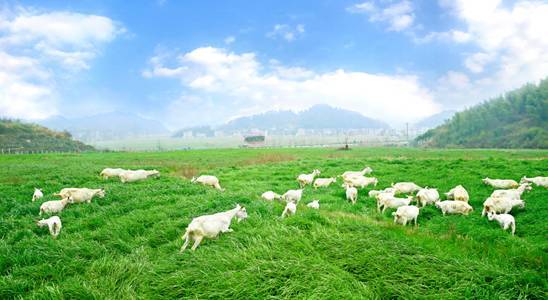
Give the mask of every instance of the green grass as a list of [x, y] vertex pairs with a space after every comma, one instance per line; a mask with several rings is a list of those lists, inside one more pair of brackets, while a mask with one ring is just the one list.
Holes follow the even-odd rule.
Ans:
[[[481, 184], [482, 177], [519, 179], [522, 175], [535, 176], [548, 174], [548, 151], [446, 150], [429, 150], [386, 148], [365, 148], [346, 151], [323, 149], [233, 150], [212, 150], [157, 153], [106, 153], [0, 156], [0, 299], [23, 298], [49, 299], [208, 298], [264, 299], [279, 298], [315, 299], [424, 298], [538, 299], [547, 297], [548, 205], [548, 189], [536, 188], [524, 195], [526, 210], [513, 212], [518, 226], [515, 237], [480, 215], [482, 203], [493, 189]], [[283, 204], [260, 201], [258, 195], [267, 190], [281, 192], [298, 186], [295, 180], [297, 174], [319, 168], [326, 177], [361, 168], [367, 165], [373, 168], [381, 189], [396, 181], [411, 181], [445, 191], [460, 183], [469, 190], [474, 211], [470, 216], [444, 216], [432, 206], [421, 210], [418, 227], [393, 225], [390, 210], [382, 215], [377, 213], [374, 200], [366, 196], [369, 189], [361, 190], [357, 205], [353, 206], [346, 201], [340, 183], [318, 191], [307, 188], [295, 216], [280, 220]], [[107, 196], [87, 204], [70, 205], [62, 213], [63, 229], [57, 241], [50, 238], [47, 229], [35, 226], [40, 202], [31, 203], [33, 187], [43, 188], [46, 200], [54, 199], [52, 193], [69, 186], [107, 189]], [[231, 209], [236, 202], [247, 206], [249, 218], [241, 223], [233, 223], [234, 232], [223, 234], [216, 240], [205, 240], [196, 252], [178, 252], [182, 244], [181, 235], [193, 217]], [[155, 168], [162, 172], [161, 178], [124, 185], [116, 180], [104, 181], [97, 175], [104, 167]], [[198, 173], [218, 175], [226, 193], [192, 184], [186, 178]], [[320, 199], [321, 209], [317, 212], [304, 206], [313, 199]]]

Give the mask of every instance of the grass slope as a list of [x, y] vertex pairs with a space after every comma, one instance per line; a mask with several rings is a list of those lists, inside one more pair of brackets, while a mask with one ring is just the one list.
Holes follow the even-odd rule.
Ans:
[[[356, 149], [345, 152], [323, 149], [284, 149], [280, 150], [213, 150], [159, 153], [98, 153], [50, 155], [0, 156], [0, 299], [23, 298], [51, 299], [130, 298], [227, 298], [250, 299], [281, 298], [326, 298], [341, 299], [410, 297], [415, 298], [545, 298], [547, 289], [547, 190], [539, 187], [524, 195], [528, 205], [525, 210], [515, 212], [517, 229], [515, 237], [501, 230], [498, 225], [480, 217], [481, 205], [492, 189], [480, 183], [483, 176], [518, 179], [523, 175], [546, 175], [548, 168], [548, 151], [528, 151], [377, 149]], [[360, 169], [367, 164], [380, 180], [379, 187], [386, 187], [392, 182], [410, 180], [445, 191], [460, 183], [469, 190], [475, 211], [471, 216], [443, 216], [433, 207], [422, 208], [418, 228], [393, 225], [389, 210], [383, 215], [376, 212], [375, 203], [363, 189], [355, 207], [346, 202], [340, 184], [319, 191], [307, 190], [295, 216], [280, 221], [283, 204], [259, 201], [260, 193], [271, 189], [278, 192], [297, 187], [295, 176], [319, 167], [323, 176], [333, 176], [349, 169]], [[53, 199], [52, 193], [67, 186], [105, 187], [108, 196], [90, 203], [69, 206], [60, 214], [64, 227], [58, 240], [52, 240], [46, 229], [35, 227], [40, 203], [30, 201], [34, 186], [43, 188], [47, 199]], [[236, 202], [248, 207], [249, 219], [240, 223], [233, 223], [234, 232], [223, 234], [216, 240], [207, 240], [194, 252], [179, 253], [182, 232], [193, 217], [230, 209]], [[103, 167], [156, 168], [162, 171], [162, 178], [124, 185], [114, 180], [103, 181], [97, 175]], [[190, 183], [184, 177], [203, 172], [217, 175], [227, 191], [223, 193]], [[321, 209], [315, 212], [304, 206], [313, 199], [320, 199]]]

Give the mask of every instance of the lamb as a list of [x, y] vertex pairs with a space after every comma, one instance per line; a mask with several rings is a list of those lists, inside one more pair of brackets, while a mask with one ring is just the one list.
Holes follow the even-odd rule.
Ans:
[[530, 185], [532, 184], [528, 183], [523, 183], [516, 189], [509, 189], [495, 190], [491, 195], [491, 197], [500, 198], [504, 198], [516, 200], [520, 200], [521, 199], [521, 195], [527, 190], [531, 190], [532, 189]]
[[83, 188], [75, 190], [69, 192], [70, 198], [69, 204], [70, 203], [81, 203], [85, 202], [90, 203], [92, 199], [94, 196], [98, 196], [99, 198], [103, 198], [105, 197], [105, 193], [104, 189], [94, 189]]
[[370, 167], [366, 167], [361, 171], [347, 171], [342, 174], [341, 176], [345, 181], [348, 177], [349, 178], [357, 176], [364, 176], [365, 174], [369, 174], [373, 172], [373, 171]]
[[313, 201], [307, 204], [307, 207], [314, 209], [319, 209], [320, 206], [319, 201], [320, 200], [313, 200]]
[[422, 208], [423, 207], [429, 204], [432, 204], [438, 201], [440, 201], [440, 197], [438, 192], [437, 189], [433, 188], [429, 189], [428, 188], [424, 188], [424, 189], [419, 190], [416, 196], [418, 204], [420, 204]]
[[495, 188], [504, 189], [514, 188], [518, 186], [518, 184], [515, 180], [501, 179], [491, 179], [487, 177], [483, 179], [482, 178], [483, 183], [491, 186]]
[[520, 181], [520, 183], [533, 183], [538, 186], [542, 186], [543, 187], [548, 188], [548, 177], [543, 177], [539, 176], [531, 178], [528, 178], [525, 176], [524, 175]]
[[469, 197], [468, 193], [465, 188], [461, 185], [458, 185], [445, 194], [446, 195], [448, 200], [455, 200], [460, 201], [467, 202], [469, 201]]
[[119, 168], [105, 168], [100, 172], [100, 176], [104, 178], [102, 179], [108, 179], [111, 177], [119, 177], [122, 172], [126, 171], [126, 170]]
[[412, 182], [398, 182], [400, 183], [392, 184], [392, 187], [396, 190], [396, 194], [400, 193], [405, 194], [409, 194], [419, 190], [422, 189], [421, 187]]
[[363, 188], [368, 186], [368, 185], [372, 184], [376, 186], [378, 182], [378, 179], [374, 177], [354, 176], [356, 177], [350, 177], [346, 179], [345, 180], [345, 184], [347, 184], [351, 186]]
[[394, 217], [394, 223], [397, 224], [401, 224], [405, 226], [406, 225], [408, 221], [414, 221], [416, 227], [417, 225], [417, 221], [419, 213], [419, 208], [415, 206], [405, 205], [406, 206], [401, 206], [397, 208], [396, 212], [391, 213]]
[[447, 214], [459, 214], [468, 215], [472, 210], [473, 212], [473, 207], [468, 204], [467, 202], [461, 201], [445, 200], [447, 201], [439, 201], [435, 203], [435, 206], [441, 210], [444, 216]]
[[384, 213], [387, 208], [398, 208], [402, 206], [408, 206], [411, 202], [413, 198], [413, 196], [409, 196], [406, 198], [397, 198], [393, 196], [391, 197], [387, 197], [378, 201], [377, 205], [377, 209], [380, 210], [382, 206], [382, 210], [381, 213]]
[[298, 181], [301, 188], [309, 184], [312, 184], [313, 181], [316, 176], [320, 175], [320, 171], [316, 169], [310, 174], [301, 174], [297, 177], [297, 181]]
[[293, 202], [297, 203], [301, 200], [303, 191], [303, 189], [298, 189], [300, 190], [289, 190], [285, 193], [282, 195], [282, 199], [286, 201], [287, 202]]
[[505, 198], [490, 197], [485, 200], [483, 204], [482, 217], [487, 213], [504, 213], [504, 214], [508, 213], [515, 207], [521, 208], [521, 209], [525, 208], [525, 202], [522, 200], [516, 200]]
[[346, 185], [346, 199], [351, 201], [353, 203], [351, 204], [356, 204], [358, 196], [358, 191], [355, 187], [348, 185]]
[[34, 201], [43, 197], [43, 194], [41, 190], [37, 188], [35, 188], [34, 191], [32, 198], [32, 202], [34, 202]]
[[214, 176], [210, 175], [202, 175], [198, 177], [199, 178], [193, 177], [191, 180], [192, 183], [199, 183], [203, 185], [210, 186], [211, 186], [220, 191], [224, 191], [226, 189], [221, 188], [218, 178]]
[[42, 213], [57, 213], [62, 211], [65, 207], [71, 200], [70, 196], [61, 200], [55, 200], [49, 201], [42, 203], [40, 207], [40, 211], [39, 215], [42, 215]]
[[286, 216], [293, 215], [296, 213], [296, 209], [297, 209], [296, 203], [292, 202], [288, 202], [285, 207], [283, 212], [282, 213], [281, 218], [283, 218]]
[[390, 193], [394, 194], [395, 193], [395, 189], [391, 187], [390, 187], [383, 190], [373, 190], [369, 191], [368, 196], [371, 197], [375, 197], [380, 194], [383, 193]]
[[200, 244], [204, 238], [216, 238], [221, 233], [230, 232], [234, 231], [230, 227], [232, 219], [236, 217], [239, 223], [240, 221], [248, 217], [246, 209], [238, 204], [237, 204], [235, 208], [227, 211], [210, 215], [206, 215], [194, 218], [188, 226], [182, 238], [185, 241], [180, 250], [182, 252], [186, 249], [191, 239], [195, 242], [190, 250], [194, 251]]
[[313, 184], [314, 189], [316, 189], [322, 187], [328, 187], [331, 183], [335, 183], [336, 182], [336, 178], [316, 178]]
[[264, 192], [261, 196], [261, 198], [268, 201], [279, 200], [282, 198], [282, 195], [280, 195], [272, 191], [266, 191], [268, 192]]
[[56, 239], [60, 232], [62, 227], [61, 219], [57, 216], [53, 216], [47, 219], [43, 219], [36, 222], [37, 227], [42, 227], [47, 225], [50, 233], [54, 239]]
[[496, 220], [501, 226], [504, 231], [505, 231], [509, 228], [511, 228], [511, 232], [513, 237], [515, 233], [515, 220], [513, 216], [509, 214], [499, 214], [489, 213], [488, 218], [489, 221]]
[[134, 182], [137, 181], [144, 180], [150, 177], [158, 177], [160, 176], [160, 172], [156, 170], [126, 170], [122, 172], [121, 172], [119, 176], [122, 183]]

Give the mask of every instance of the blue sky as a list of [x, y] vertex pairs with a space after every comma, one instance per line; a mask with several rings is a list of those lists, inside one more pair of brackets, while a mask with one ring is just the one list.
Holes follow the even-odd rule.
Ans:
[[234, 117], [276, 109], [300, 110], [319, 103], [355, 110], [398, 126], [408, 121], [414, 121], [445, 109], [462, 109], [528, 82], [534, 82], [548, 75], [548, 1], [455, 0], [427, 1], [384, 0], [366, 1], [140, 1], [87, 1], [0, 1], [0, 115], [35, 120], [57, 115], [76, 116], [112, 111], [126, 111], [162, 121], [171, 128], [205, 124], [219, 124]]

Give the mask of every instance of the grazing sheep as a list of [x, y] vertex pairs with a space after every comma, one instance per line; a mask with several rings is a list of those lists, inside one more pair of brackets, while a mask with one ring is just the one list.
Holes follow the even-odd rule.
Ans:
[[336, 178], [316, 178], [313, 184], [314, 189], [316, 189], [322, 187], [328, 187], [331, 183], [335, 183], [336, 182]]
[[315, 209], [319, 209], [320, 206], [319, 201], [320, 200], [313, 200], [313, 201], [307, 204], [307, 207]]
[[70, 197], [59, 200], [55, 200], [49, 201], [42, 203], [40, 207], [40, 211], [39, 215], [42, 215], [42, 213], [57, 213], [62, 211], [65, 207], [71, 200]]
[[69, 203], [81, 203], [85, 202], [90, 203], [92, 199], [94, 196], [98, 196], [99, 198], [103, 198], [105, 197], [105, 193], [104, 189], [96, 189], [80, 188], [82, 189], [73, 190], [68, 192], [70, 199]]
[[404, 194], [409, 194], [419, 190], [422, 189], [421, 187], [416, 184], [412, 182], [399, 182], [397, 183], [392, 185], [396, 192], [397, 195], [399, 193]]
[[375, 186], [378, 184], [378, 179], [374, 177], [354, 176], [356, 177], [347, 177], [345, 180], [345, 184], [356, 187], [364, 188], [371, 184]]
[[296, 190], [289, 190], [285, 193], [282, 195], [282, 199], [286, 201], [287, 202], [293, 202], [297, 203], [301, 200], [303, 191], [303, 189], [300, 189]]
[[213, 187], [220, 191], [224, 191], [226, 189], [221, 188], [218, 178], [214, 176], [210, 175], [202, 175], [197, 178], [193, 177], [191, 180], [192, 183], [200, 183], [200, 184]]
[[41, 190], [37, 188], [35, 188], [34, 191], [32, 198], [32, 202], [34, 202], [34, 201], [43, 197], [43, 194]]
[[160, 172], [156, 170], [125, 170], [119, 174], [120, 180], [123, 183], [135, 182], [136, 181], [144, 180], [150, 177], [158, 177], [160, 176]]
[[530, 185], [532, 184], [528, 183], [523, 183], [516, 189], [509, 189], [495, 190], [491, 195], [491, 197], [498, 198], [504, 198], [516, 200], [520, 200], [521, 199], [521, 195], [527, 190], [531, 190], [532, 189]]
[[282, 196], [272, 191], [266, 191], [268, 192], [264, 192], [261, 196], [262, 199], [269, 201], [277, 200], [281, 200]]
[[346, 185], [346, 199], [351, 201], [353, 203], [351, 204], [356, 204], [358, 196], [358, 191], [355, 187], [348, 185]]
[[391, 213], [394, 217], [394, 223], [397, 224], [401, 224], [405, 226], [406, 225], [408, 221], [414, 221], [416, 227], [417, 225], [417, 221], [419, 213], [419, 208], [415, 206], [405, 205], [406, 206], [401, 206], [397, 208], [396, 212]]
[[533, 183], [538, 186], [542, 186], [546, 188], [548, 187], [548, 177], [543, 177], [539, 176], [531, 178], [528, 178], [525, 176], [524, 175], [520, 181], [520, 183]]
[[358, 176], [364, 176], [365, 174], [369, 174], [373, 172], [373, 171], [370, 167], [366, 167], [361, 171], [347, 171], [342, 174], [341, 177], [345, 180], [348, 178]]
[[369, 191], [368, 196], [371, 197], [375, 197], [380, 194], [383, 193], [390, 193], [394, 194], [395, 193], [395, 189], [391, 187], [390, 187], [383, 190], [373, 190]]
[[515, 180], [499, 179], [491, 179], [487, 177], [483, 179], [482, 178], [483, 183], [491, 186], [495, 188], [504, 189], [514, 188], [518, 186], [518, 184]]
[[288, 202], [285, 207], [283, 212], [282, 213], [281, 218], [284, 218], [285, 216], [294, 215], [296, 212], [297, 207], [296, 203], [292, 202]]
[[411, 202], [413, 200], [413, 196], [409, 196], [406, 198], [397, 198], [393, 196], [392, 197], [388, 197], [382, 198], [377, 203], [377, 208], [379, 211], [382, 207], [382, 209], [381, 213], [384, 213], [387, 208], [398, 208], [402, 206], [408, 206]]
[[522, 200], [517, 200], [505, 198], [498, 198], [490, 197], [485, 200], [483, 204], [482, 217], [487, 213], [504, 213], [504, 214], [508, 213], [515, 207], [521, 208], [521, 209], [525, 208], [525, 202]]
[[62, 227], [61, 219], [57, 216], [53, 216], [47, 219], [43, 219], [36, 222], [37, 227], [42, 227], [47, 225], [50, 233], [54, 239], [56, 239], [60, 232]]
[[320, 171], [316, 169], [310, 174], [301, 174], [297, 177], [297, 181], [298, 181], [301, 188], [309, 184], [312, 184], [313, 181], [316, 176], [320, 175]]
[[194, 218], [185, 230], [185, 234], [181, 237], [185, 241], [180, 250], [181, 252], [186, 249], [191, 239], [195, 242], [190, 250], [194, 251], [200, 244], [203, 238], [216, 238], [221, 233], [230, 232], [234, 231], [230, 227], [232, 219], [236, 217], [239, 222], [247, 218], [248, 216], [245, 208], [237, 204], [235, 208], [227, 211], [210, 215], [206, 215]]
[[429, 189], [428, 188], [424, 188], [424, 189], [419, 190], [416, 196], [418, 204], [420, 204], [422, 208], [423, 207], [429, 204], [433, 204], [438, 201], [440, 201], [440, 196], [437, 190], [438, 189], [433, 188]]
[[57, 196], [58, 196], [62, 198], [66, 198], [69, 197], [72, 192], [80, 190], [80, 188], [62, 188], [59, 193], [55, 193], [52, 195]]
[[453, 200], [467, 202], [469, 201], [469, 197], [468, 193], [465, 188], [461, 185], [458, 185], [445, 194], [446, 195], [448, 200]]
[[117, 168], [105, 168], [100, 172], [100, 176], [104, 178], [102, 179], [108, 179], [111, 177], [119, 177], [122, 172], [126, 171], [125, 169]]
[[515, 233], [515, 220], [513, 216], [509, 214], [501, 214], [489, 213], [488, 218], [489, 221], [496, 220], [500, 225], [505, 232], [508, 228], [511, 228], [511, 232], [513, 237]]
[[443, 215], [450, 214], [459, 214], [468, 215], [472, 210], [473, 212], [473, 207], [468, 204], [467, 202], [461, 201], [445, 200], [447, 201], [439, 201], [435, 203], [435, 206], [441, 210]]

